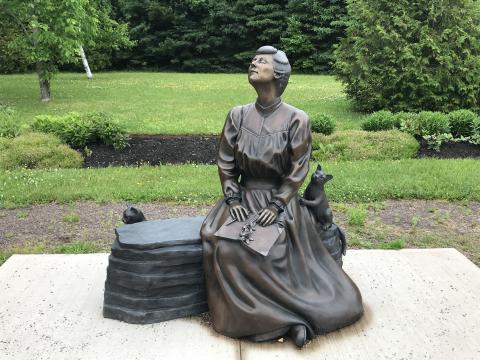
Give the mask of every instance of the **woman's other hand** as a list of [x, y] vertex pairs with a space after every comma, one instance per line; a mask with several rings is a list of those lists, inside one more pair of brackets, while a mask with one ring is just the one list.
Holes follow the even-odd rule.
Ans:
[[272, 224], [277, 218], [279, 213], [277, 209], [273, 206], [269, 206], [269, 207], [263, 209], [259, 212], [259, 216], [257, 222], [262, 226], [268, 226]]
[[245, 221], [248, 217], [248, 210], [244, 207], [241, 205], [239, 201], [233, 201], [229, 203], [229, 205], [230, 209], [229, 209], [231, 217], [235, 220], [241, 222]]

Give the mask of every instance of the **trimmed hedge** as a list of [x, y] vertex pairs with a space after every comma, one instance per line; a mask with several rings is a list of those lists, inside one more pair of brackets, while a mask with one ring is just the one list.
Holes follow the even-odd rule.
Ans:
[[475, 135], [476, 131], [480, 131], [479, 126], [479, 119], [477, 115], [472, 111], [463, 109], [455, 111], [449, 113], [448, 116], [450, 126], [453, 137], [469, 137]]
[[332, 135], [328, 136], [317, 134], [313, 134], [312, 158], [317, 161], [334, 160], [372, 160], [403, 159], [416, 157], [419, 145], [414, 137], [398, 130], [394, 130], [371, 132], [356, 130], [348, 130], [344, 131], [338, 131]]
[[316, 133], [320, 133], [325, 135], [329, 135], [333, 133], [335, 129], [335, 123], [333, 119], [329, 116], [325, 114], [315, 114], [314, 115], [310, 117], [310, 120], [312, 132]]
[[394, 129], [400, 127], [400, 120], [389, 111], [379, 111], [371, 114], [367, 116], [365, 121], [361, 124], [361, 128], [366, 131], [381, 131]]
[[102, 143], [113, 146], [116, 148], [124, 148], [127, 144], [128, 137], [126, 133], [109, 113], [98, 112], [82, 114], [74, 112], [71, 112], [63, 116], [43, 115], [36, 116], [32, 128], [34, 131], [54, 134], [67, 144], [73, 147], [83, 147], [92, 143]]
[[51, 134], [35, 133], [28, 133], [11, 139], [5, 138], [0, 138], [0, 169], [5, 170], [10, 170], [18, 168], [38, 169], [53, 168], [77, 168], [82, 166], [83, 162], [82, 156], [76, 151], [63, 144], [59, 138]]

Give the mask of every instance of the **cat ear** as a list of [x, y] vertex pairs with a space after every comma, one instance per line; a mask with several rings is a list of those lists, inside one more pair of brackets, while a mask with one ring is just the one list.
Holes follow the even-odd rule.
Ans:
[[327, 181], [329, 181], [333, 179], [333, 175], [329, 174], [327, 174], [326, 177]]
[[320, 164], [318, 164], [317, 167], [316, 171], [317, 169], [317, 171], [321, 171], [322, 169]]

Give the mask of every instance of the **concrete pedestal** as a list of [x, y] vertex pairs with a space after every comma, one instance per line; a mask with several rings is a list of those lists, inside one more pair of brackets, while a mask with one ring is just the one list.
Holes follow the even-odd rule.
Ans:
[[454, 249], [434, 249], [430, 250], [350, 250], [344, 260], [344, 268], [362, 291], [366, 313], [364, 317], [354, 325], [333, 333], [316, 338], [300, 351], [287, 339], [282, 343], [259, 344], [236, 341], [217, 334], [201, 317], [178, 319], [150, 325], [134, 325], [102, 318], [103, 294], [108, 254], [74, 255], [14, 255], [0, 269], [0, 360], [45, 359], [100, 359], [104, 360], [137, 359], [263, 359], [316, 359], [434, 359], [477, 360], [480, 356], [480, 269]]

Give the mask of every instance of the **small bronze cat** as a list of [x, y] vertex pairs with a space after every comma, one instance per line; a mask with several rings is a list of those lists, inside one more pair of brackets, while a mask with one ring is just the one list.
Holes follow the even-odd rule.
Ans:
[[126, 224], [133, 224], [139, 222], [146, 221], [146, 219], [142, 211], [132, 206], [129, 206], [123, 213], [122, 221]]
[[333, 179], [333, 176], [329, 174], [324, 174], [319, 163], [316, 170], [311, 176], [311, 180], [304, 193], [304, 197], [300, 199], [300, 205], [309, 207], [316, 219], [322, 226], [323, 230], [327, 230], [333, 223], [333, 214], [328, 202], [324, 188], [325, 183]]

